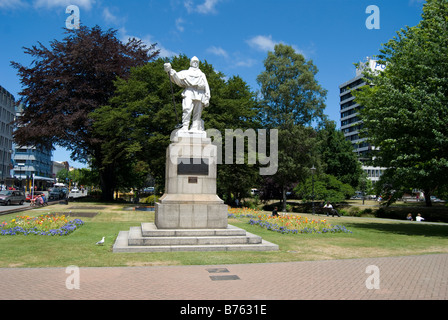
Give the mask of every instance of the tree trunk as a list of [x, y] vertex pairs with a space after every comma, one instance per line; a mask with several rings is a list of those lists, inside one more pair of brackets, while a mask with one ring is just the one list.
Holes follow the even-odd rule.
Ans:
[[431, 194], [432, 193], [428, 190], [423, 190], [424, 195], [425, 199], [426, 207], [432, 207]]
[[107, 202], [112, 202], [114, 199], [115, 180], [115, 176], [113, 173], [113, 167], [110, 165], [105, 168], [101, 170], [99, 170], [100, 180], [100, 186], [102, 191], [101, 200]]

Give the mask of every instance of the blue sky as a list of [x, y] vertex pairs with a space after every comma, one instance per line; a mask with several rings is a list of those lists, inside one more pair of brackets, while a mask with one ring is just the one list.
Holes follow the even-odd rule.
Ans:
[[[328, 91], [325, 113], [339, 124], [339, 85], [355, 76], [354, 63], [377, 54], [382, 44], [392, 38], [400, 28], [417, 25], [421, 18], [423, 0], [224, 0], [21, 0], [0, 0], [0, 84], [17, 98], [22, 86], [15, 70], [9, 65], [12, 60], [29, 66], [31, 58], [23, 53], [23, 47], [29, 47], [41, 41], [45, 46], [53, 39], [62, 40], [66, 19], [71, 15], [66, 13], [67, 6], [74, 5], [79, 7], [81, 24], [91, 27], [97, 25], [105, 29], [117, 29], [119, 38], [124, 41], [129, 37], [136, 37], [149, 44], [157, 43], [163, 57], [186, 53], [187, 57], [197, 56], [201, 60], [205, 59], [226, 76], [240, 75], [255, 91], [259, 89], [255, 78], [264, 70], [263, 63], [268, 51], [272, 51], [276, 43], [291, 45], [295, 50], [314, 62], [318, 69], [317, 80]], [[366, 22], [372, 13], [365, 10], [372, 4], [379, 8], [379, 29], [366, 28]], [[69, 161], [75, 168], [84, 166], [69, 159], [69, 153], [59, 148], [53, 153], [53, 161]]]

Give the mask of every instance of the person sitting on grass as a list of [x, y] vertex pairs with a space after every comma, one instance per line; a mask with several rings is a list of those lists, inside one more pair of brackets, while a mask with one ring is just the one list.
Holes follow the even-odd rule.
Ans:
[[422, 214], [418, 213], [416, 219], [416, 221], [420, 222], [421, 221], [426, 220], [420, 215]]

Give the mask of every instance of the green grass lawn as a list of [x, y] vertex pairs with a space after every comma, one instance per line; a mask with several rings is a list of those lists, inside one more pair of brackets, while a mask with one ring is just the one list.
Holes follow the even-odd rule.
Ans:
[[[66, 267], [70, 265], [76, 265], [80, 267], [173, 265], [206, 265], [279, 262], [335, 259], [345, 259], [427, 254], [448, 252], [448, 224], [433, 224], [370, 218], [344, 217], [338, 218], [319, 217], [303, 214], [311, 219], [327, 219], [330, 223], [346, 226], [353, 233], [321, 234], [282, 234], [248, 224], [249, 218], [229, 219], [229, 224], [237, 226], [260, 236], [264, 239], [279, 245], [280, 250], [276, 252], [195, 252], [151, 253], [112, 253], [112, 246], [119, 232], [127, 230], [132, 226], [139, 226], [141, 222], [150, 222], [154, 220], [154, 212], [125, 210], [123, 205], [111, 205], [84, 203], [72, 203], [68, 205], [56, 205], [0, 217], [0, 222], [9, 221], [19, 215], [35, 216], [48, 213], [62, 213], [72, 211], [72, 213], [98, 213], [93, 217], [81, 217], [85, 224], [68, 236], [0, 236], [0, 267]], [[95, 245], [103, 236], [107, 239], [104, 246]]]

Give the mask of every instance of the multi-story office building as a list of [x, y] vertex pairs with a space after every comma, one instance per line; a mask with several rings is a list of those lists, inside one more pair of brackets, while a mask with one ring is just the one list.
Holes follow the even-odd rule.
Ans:
[[9, 184], [8, 182], [11, 178], [11, 160], [13, 145], [13, 126], [11, 123], [14, 119], [15, 107], [14, 109], [15, 101], [15, 97], [0, 85], [0, 180], [0, 185], [5, 186]]
[[358, 155], [358, 159], [363, 163], [363, 168], [370, 180], [374, 182], [378, 181], [384, 169], [376, 167], [368, 166], [364, 163], [367, 159], [367, 155], [373, 147], [367, 142], [365, 138], [360, 137], [360, 131], [363, 126], [362, 120], [359, 117], [359, 112], [363, 107], [356, 102], [355, 99], [351, 92], [358, 89], [367, 84], [364, 78], [363, 73], [364, 68], [369, 68], [374, 71], [379, 71], [384, 70], [384, 66], [375, 61], [368, 58], [366, 62], [360, 64], [360, 67], [357, 68], [355, 77], [339, 85], [340, 93], [341, 132], [343, 132], [347, 140], [352, 143], [354, 152]]
[[[23, 146], [15, 145], [13, 157], [14, 161], [14, 176], [19, 187], [26, 187], [28, 191], [33, 181], [35, 187], [39, 189], [44, 190], [54, 182], [52, 171], [52, 153], [50, 149], [37, 148], [34, 146]], [[22, 105], [17, 107], [16, 115], [19, 117], [23, 109]]]

